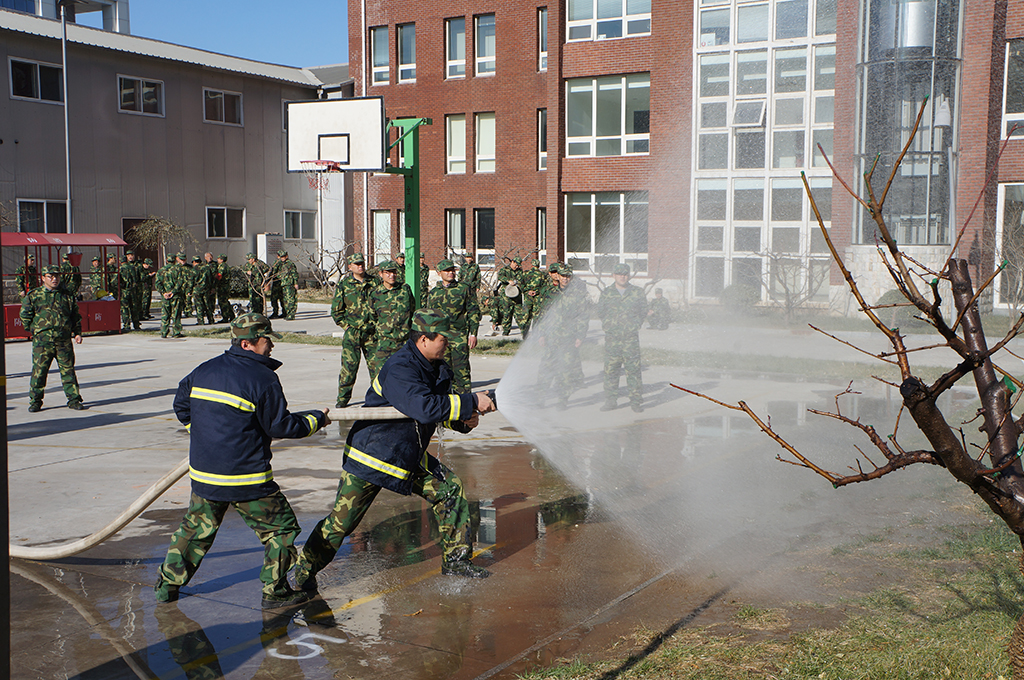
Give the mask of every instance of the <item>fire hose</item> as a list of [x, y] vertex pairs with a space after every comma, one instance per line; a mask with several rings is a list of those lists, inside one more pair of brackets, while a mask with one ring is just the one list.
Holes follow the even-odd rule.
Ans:
[[[106, 526], [90, 535], [62, 545], [42, 547], [17, 546], [9, 543], [9, 553], [11, 557], [34, 560], [53, 560], [66, 558], [78, 554], [103, 542], [126, 526], [187, 473], [189, 468], [189, 459], [187, 455], [182, 461], [150, 487], [123, 512]], [[338, 409], [329, 414], [332, 421], [380, 420], [400, 420], [408, 417], [392, 407]]]

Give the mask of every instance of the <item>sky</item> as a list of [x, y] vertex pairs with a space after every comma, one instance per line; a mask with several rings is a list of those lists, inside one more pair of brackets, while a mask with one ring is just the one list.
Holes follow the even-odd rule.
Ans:
[[[347, 0], [129, 0], [131, 34], [249, 59], [284, 65], [305, 67], [348, 63], [347, 26]], [[99, 11], [78, 17], [78, 23], [94, 26], [102, 25]]]

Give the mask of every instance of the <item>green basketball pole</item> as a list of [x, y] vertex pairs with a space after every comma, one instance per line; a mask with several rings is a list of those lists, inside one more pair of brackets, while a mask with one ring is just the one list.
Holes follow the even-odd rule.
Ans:
[[403, 245], [406, 259], [405, 281], [409, 286], [419, 307], [422, 303], [427, 282], [420, 280], [419, 256], [420, 252], [420, 183], [419, 160], [419, 126], [433, 124], [430, 118], [406, 118], [389, 121], [389, 128], [400, 130], [400, 136], [388, 146], [388, 152], [401, 143], [400, 167], [386, 167], [386, 173], [403, 175], [404, 179], [405, 207], [405, 241]]

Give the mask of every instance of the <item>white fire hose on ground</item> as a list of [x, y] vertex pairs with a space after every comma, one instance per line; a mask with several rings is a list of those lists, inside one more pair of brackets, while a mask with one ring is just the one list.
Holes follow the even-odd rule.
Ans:
[[[189, 459], [187, 455], [181, 462], [150, 487], [123, 512], [105, 527], [86, 537], [62, 545], [43, 547], [17, 546], [9, 543], [9, 553], [11, 557], [34, 560], [53, 560], [66, 558], [78, 554], [99, 544], [118, 532], [128, 524], [187, 473], [189, 468]], [[336, 409], [330, 413], [331, 421], [382, 420], [400, 420], [408, 417], [392, 407]]]

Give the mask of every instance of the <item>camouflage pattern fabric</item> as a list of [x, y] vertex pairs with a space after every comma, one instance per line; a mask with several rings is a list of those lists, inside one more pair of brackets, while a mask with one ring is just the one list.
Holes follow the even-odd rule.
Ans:
[[497, 276], [498, 280], [498, 289], [495, 294], [497, 301], [498, 315], [501, 322], [491, 322], [497, 325], [501, 325], [503, 330], [501, 335], [505, 336], [509, 335], [514, 318], [517, 303], [505, 294], [505, 289], [509, 284], [514, 283], [519, 286], [522, 273], [521, 269], [506, 265], [500, 269]]
[[241, 268], [246, 277], [248, 282], [249, 300], [250, 312], [263, 313], [264, 309], [264, 283], [267, 277], [270, 273], [270, 266], [256, 258], [253, 263], [246, 262]]
[[664, 297], [656, 297], [650, 301], [650, 308], [653, 313], [648, 317], [650, 328], [658, 330], [664, 330], [668, 329], [671, 316], [671, 309], [668, 300]]
[[20, 295], [26, 295], [32, 290], [41, 285], [39, 273], [34, 265], [22, 265], [17, 268], [15, 278]]
[[279, 260], [277, 274], [281, 290], [282, 310], [282, 314], [286, 320], [294, 320], [297, 309], [297, 287], [299, 280], [296, 264], [289, 259], [285, 260]]
[[75, 371], [75, 361], [72, 338], [81, 334], [82, 322], [78, 304], [65, 289], [58, 287], [53, 290], [41, 286], [34, 289], [22, 301], [20, 316], [24, 328], [32, 334], [32, 370], [29, 389], [29, 405], [41, 405], [50, 364], [56, 359], [64, 392], [69, 404], [82, 401]]
[[533, 302], [533, 313], [532, 322], [534, 325], [538, 323], [552, 303], [558, 294], [558, 287], [551, 278], [549, 274], [543, 273], [543, 278], [540, 282], [537, 290], [537, 294]]
[[94, 297], [99, 290], [105, 290], [110, 292], [106, 285], [105, 269], [101, 266], [94, 265], [89, 274], [89, 283], [94, 295]]
[[77, 299], [77, 296], [82, 284], [83, 278], [79, 267], [73, 266], [68, 261], [64, 261], [60, 266], [61, 270], [61, 280], [62, 284], [72, 297]]
[[250, 501], [228, 502], [207, 500], [192, 492], [188, 510], [179, 527], [172, 536], [167, 555], [158, 570], [157, 590], [166, 586], [181, 587], [189, 582], [212, 545], [228, 507], [232, 505], [256, 534], [264, 547], [264, 560], [260, 575], [263, 597], [280, 598], [292, 593], [287, 581], [287, 573], [295, 560], [296, 550], [293, 544], [300, 531], [294, 512], [282, 492], [278, 491], [268, 496]]
[[[330, 514], [315, 526], [297, 558], [294, 577], [296, 584], [300, 587], [333, 560], [344, 539], [356, 529], [382, 487], [369, 483], [343, 470], [340, 479], [335, 503]], [[471, 556], [472, 534], [470, 507], [463, 490], [463, 483], [456, 474], [431, 456], [425, 454], [438, 469], [435, 477], [421, 468], [413, 480], [412, 493], [423, 498], [430, 504], [440, 537], [445, 561], [467, 559]]]
[[214, 278], [212, 273], [206, 265], [200, 264], [191, 268], [192, 284], [191, 292], [194, 302], [198, 325], [211, 324], [215, 324], [213, 309], [209, 304], [209, 296], [214, 288]]
[[458, 271], [458, 281], [466, 284], [475, 295], [479, 288], [481, 281], [481, 271], [479, 265], [475, 262], [465, 261]]
[[270, 283], [269, 300], [271, 311], [269, 318], [274, 318], [279, 316], [283, 316], [283, 287], [280, 278], [281, 266], [284, 262], [278, 258], [271, 266], [270, 273], [271, 279]]
[[469, 392], [471, 388], [470, 350], [468, 344], [468, 337], [477, 335], [481, 316], [476, 297], [467, 284], [455, 280], [449, 287], [442, 281], [425, 296], [424, 307], [438, 310], [448, 319], [454, 337], [449, 340], [445, 360], [453, 370], [452, 391], [457, 394]]
[[128, 330], [133, 328], [137, 329], [141, 328], [140, 323], [141, 288], [142, 282], [140, 271], [141, 267], [133, 262], [123, 262], [118, 270], [121, 293], [120, 301], [122, 328]]
[[584, 377], [579, 350], [575, 343], [585, 340], [589, 327], [590, 305], [585, 283], [573, 277], [566, 286], [555, 293], [549, 308], [550, 317], [543, 326], [546, 336], [540, 371], [542, 389], [549, 386], [557, 406], [564, 407], [572, 393], [582, 386]]
[[548, 275], [535, 267], [525, 271], [521, 271], [520, 280], [521, 299], [516, 309], [516, 318], [524, 339], [528, 336], [534, 317], [537, 298], [549, 280]]
[[614, 284], [606, 287], [599, 298], [598, 309], [605, 335], [604, 344], [604, 386], [606, 406], [614, 406], [617, 397], [620, 374], [625, 370], [631, 405], [639, 407], [642, 403], [642, 384], [639, 330], [646, 317], [647, 305], [646, 297], [640, 288], [628, 283], [621, 293]]
[[152, 296], [155, 284], [155, 278], [157, 271], [151, 264], [147, 269], [144, 265], [141, 270], [143, 280], [142, 291], [141, 295], [142, 299], [140, 307], [140, 318], [147, 319], [151, 318]]
[[389, 290], [383, 285], [375, 287], [369, 295], [369, 307], [376, 336], [375, 349], [372, 362], [368, 360], [371, 379], [376, 377], [380, 369], [389, 357], [401, 348], [408, 340], [412, 315], [416, 307], [412, 292], [406, 284], [399, 284]]
[[226, 261], [222, 263], [215, 263], [216, 270], [215, 275], [216, 280], [215, 289], [218, 305], [220, 309], [220, 313], [223, 321], [228, 322], [232, 321], [235, 317], [234, 310], [230, 300], [231, 274], [231, 267]]
[[336, 407], [341, 408], [347, 406], [351, 398], [362, 355], [365, 359], [369, 370], [376, 346], [376, 336], [369, 304], [369, 295], [375, 285], [368, 277], [361, 283], [349, 274], [338, 283], [332, 303], [331, 315], [335, 323], [346, 330], [343, 338]]
[[[184, 265], [170, 263], [158, 270], [155, 282], [155, 288], [162, 296], [161, 331], [161, 337], [166, 338], [172, 331], [175, 336], [182, 334], [182, 325], [181, 320], [184, 308], [187, 281], [184, 275]], [[172, 293], [172, 298], [163, 298], [164, 293]]]

